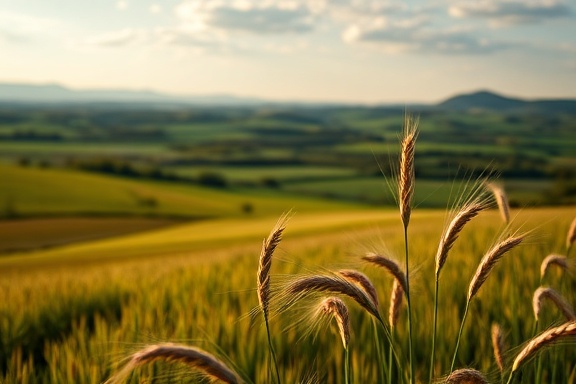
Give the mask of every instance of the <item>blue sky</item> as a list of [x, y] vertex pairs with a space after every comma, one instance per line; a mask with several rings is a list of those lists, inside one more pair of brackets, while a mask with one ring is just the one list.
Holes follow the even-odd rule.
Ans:
[[437, 101], [457, 93], [485, 89], [527, 98], [576, 97], [576, 3], [557, 0], [454, 0], [422, 1], [324, 0], [209, 0], [0, 0], [0, 82], [57, 83], [74, 88], [106, 88], [151, 89], [174, 94], [230, 94], [278, 100], [333, 101], [376, 103], [387, 102]]

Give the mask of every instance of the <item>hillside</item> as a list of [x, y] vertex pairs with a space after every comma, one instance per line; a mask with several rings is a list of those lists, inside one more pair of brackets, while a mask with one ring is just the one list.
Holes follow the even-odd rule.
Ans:
[[[13, 166], [0, 164], [0, 202], [1, 216], [6, 218], [35, 216], [128, 216], [133, 215], [157, 217], [203, 218], [214, 217], [230, 217], [248, 215], [277, 215], [298, 206], [298, 211], [317, 211], [347, 208], [353, 205], [325, 201], [276, 192], [272, 194], [264, 190], [219, 189], [202, 187], [195, 185], [153, 181], [140, 181], [68, 170]], [[247, 204], [252, 210], [246, 212]]]
[[436, 105], [436, 108], [449, 111], [480, 111], [478, 110], [501, 112], [532, 113], [568, 113], [572, 114], [576, 113], [576, 100], [565, 99], [549, 100], [525, 100], [517, 98], [506, 97], [489, 91], [479, 91], [473, 93], [454, 96]]

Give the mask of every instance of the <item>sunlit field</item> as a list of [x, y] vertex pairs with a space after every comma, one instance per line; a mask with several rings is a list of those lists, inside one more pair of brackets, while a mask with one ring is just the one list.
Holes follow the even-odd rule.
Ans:
[[[53, 251], [34, 253], [25, 258], [2, 258], [0, 292], [2, 304], [1, 347], [3, 383], [62, 382], [87, 383], [102, 382], [114, 375], [127, 356], [149, 343], [172, 342], [196, 345], [218, 356], [241, 375], [246, 382], [271, 382], [267, 343], [261, 316], [250, 317], [250, 311], [258, 306], [256, 276], [261, 241], [273, 226], [276, 218], [239, 222], [229, 221], [163, 230], [157, 234], [129, 236], [117, 241], [115, 252], [96, 252], [106, 240], [69, 248], [65, 259]], [[490, 334], [492, 323], [499, 323], [504, 332], [506, 370], [521, 345], [533, 336], [532, 292], [540, 285], [540, 264], [547, 254], [564, 252], [568, 228], [576, 213], [576, 208], [512, 210], [513, 225], [531, 231], [526, 241], [503, 258], [472, 303], [468, 320], [464, 327], [456, 367], [474, 367], [498, 383], [501, 377], [493, 356]], [[324, 272], [328, 269], [356, 268], [367, 273], [376, 287], [380, 302], [380, 312], [386, 320], [392, 279], [383, 271], [369, 267], [359, 259], [367, 252], [389, 252], [401, 261], [402, 247], [402, 227], [396, 211], [376, 210], [370, 212], [317, 214], [314, 219], [296, 212], [287, 225], [285, 237], [276, 253], [272, 270], [273, 297], [278, 297], [289, 275]], [[344, 382], [343, 351], [335, 326], [311, 331], [309, 312], [315, 302], [304, 300], [289, 311], [276, 314], [270, 320], [272, 338], [277, 354], [283, 383], [310, 379], [326, 382]], [[498, 211], [486, 211], [466, 227], [451, 252], [441, 278], [436, 359], [436, 377], [448, 374], [466, 296], [467, 286], [481, 258], [504, 230]], [[414, 346], [418, 381], [427, 381], [431, 346], [434, 279], [434, 256], [445, 220], [445, 211], [414, 212], [410, 229]], [[352, 338], [350, 342], [352, 381], [357, 382], [383, 382], [371, 317], [350, 300]], [[543, 353], [542, 382], [567, 382], [574, 377], [575, 355], [569, 343]], [[158, 363], [136, 370], [127, 382], [196, 382], [197, 378], [183, 365]], [[573, 300], [573, 274], [552, 269], [543, 282]], [[394, 337], [401, 366], [406, 367], [406, 313], [403, 307]], [[541, 329], [563, 322], [563, 315], [551, 304], [545, 303]], [[167, 244], [186, 244], [148, 257], [157, 235]], [[530, 363], [523, 368], [523, 382], [532, 382], [536, 364]], [[78, 256], [86, 262], [70, 266], [66, 261]], [[57, 260], [46, 267], [46, 260]]]

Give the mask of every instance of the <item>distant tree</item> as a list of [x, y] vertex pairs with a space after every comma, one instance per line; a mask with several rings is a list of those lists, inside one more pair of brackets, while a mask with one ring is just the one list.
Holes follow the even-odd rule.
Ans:
[[197, 179], [198, 183], [205, 186], [223, 188], [228, 185], [227, 179], [221, 174], [213, 172], [204, 172], [199, 175]]

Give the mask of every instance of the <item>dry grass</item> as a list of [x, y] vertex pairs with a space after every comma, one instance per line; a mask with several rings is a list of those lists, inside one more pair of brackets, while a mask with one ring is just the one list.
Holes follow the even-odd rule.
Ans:
[[568, 254], [570, 250], [573, 245], [576, 241], [576, 219], [575, 217], [571, 223], [569, 230], [567, 234], [566, 245]]

